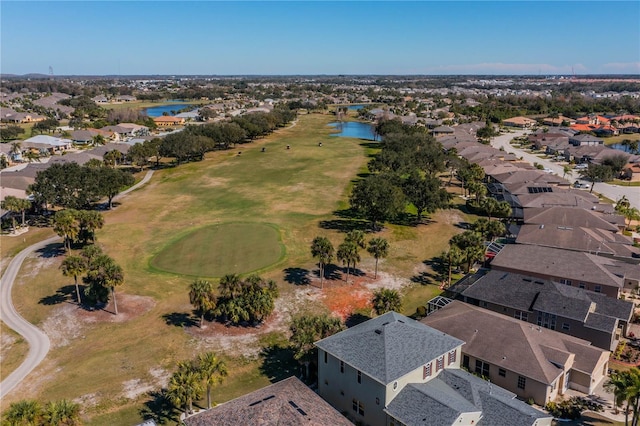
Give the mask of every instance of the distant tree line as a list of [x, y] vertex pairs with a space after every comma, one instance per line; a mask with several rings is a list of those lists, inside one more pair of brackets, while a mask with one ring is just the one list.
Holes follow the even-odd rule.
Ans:
[[157, 153], [161, 156], [174, 158], [177, 164], [189, 161], [198, 161], [203, 159], [205, 154], [215, 150], [228, 149], [238, 144], [268, 135], [278, 128], [282, 127], [296, 118], [296, 111], [288, 109], [277, 109], [268, 113], [258, 112], [236, 117], [229, 122], [215, 123], [193, 126], [188, 126], [181, 132], [173, 133], [163, 138], [159, 144]]

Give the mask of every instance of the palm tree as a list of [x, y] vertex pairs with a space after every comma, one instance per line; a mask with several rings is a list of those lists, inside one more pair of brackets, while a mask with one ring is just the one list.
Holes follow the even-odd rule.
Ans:
[[334, 254], [334, 248], [332, 244], [328, 238], [317, 236], [313, 241], [311, 247], [311, 253], [313, 257], [318, 259], [319, 271], [321, 283], [321, 289], [323, 286], [324, 270], [325, 266], [331, 262], [333, 258]]
[[563, 180], [567, 174], [570, 178], [573, 174], [573, 170], [570, 165], [564, 165], [563, 168]]
[[80, 224], [81, 231], [83, 235], [85, 244], [89, 240], [93, 242], [96, 242], [95, 231], [101, 229], [104, 225], [104, 217], [100, 212], [92, 210], [83, 210], [78, 212], [78, 217]]
[[21, 147], [21, 143], [20, 141], [16, 141], [11, 143], [10, 154], [12, 154], [13, 159], [15, 160], [18, 155], [21, 154], [22, 150]]
[[211, 390], [213, 386], [222, 382], [224, 378], [228, 374], [226, 364], [221, 360], [212, 352], [207, 352], [198, 356], [197, 363], [197, 369], [201, 376], [207, 387], [207, 408], [211, 409]]
[[347, 268], [346, 282], [349, 283], [350, 268], [352, 264], [355, 270], [356, 264], [361, 260], [359, 254], [358, 245], [354, 242], [345, 240], [338, 248], [336, 253], [338, 260], [342, 261]]
[[30, 163], [33, 161], [41, 162], [40, 155], [30, 150], [29, 150], [24, 154], [24, 158], [28, 160], [29, 164]]
[[345, 237], [345, 241], [353, 242], [355, 244], [359, 247], [364, 249], [366, 245], [365, 240], [365, 234], [363, 231], [359, 230], [353, 230], [349, 232], [348, 232]]
[[402, 305], [400, 293], [396, 290], [383, 288], [374, 292], [374, 295], [372, 299], [373, 310], [377, 315], [381, 315], [387, 312], [394, 311], [399, 311]]
[[68, 253], [71, 249], [71, 242], [77, 238], [80, 230], [80, 225], [77, 219], [77, 212], [71, 209], [67, 209], [56, 212], [54, 216], [54, 231], [65, 240], [65, 248]]
[[378, 262], [380, 258], [386, 258], [388, 254], [389, 245], [386, 239], [380, 237], [376, 237], [369, 241], [369, 244], [367, 250], [370, 254], [374, 256], [375, 260], [375, 272], [374, 279], [377, 278]]
[[122, 268], [118, 265], [112, 260], [105, 268], [105, 277], [104, 281], [105, 287], [110, 287], [113, 298], [115, 314], [118, 315], [117, 299], [116, 301], [115, 287], [122, 285], [124, 282], [124, 274]]
[[94, 136], [92, 141], [95, 146], [103, 145], [106, 143], [106, 139], [101, 135], [99, 134], [95, 136]]
[[216, 299], [213, 293], [214, 288], [211, 282], [203, 280], [195, 280], [190, 286], [190, 292], [189, 294], [190, 302], [200, 314], [200, 327], [202, 329], [205, 313], [214, 309], [216, 305]]
[[200, 398], [203, 390], [201, 378], [199, 374], [191, 369], [184, 369], [182, 368], [172, 375], [169, 382], [167, 391], [169, 400], [178, 407], [184, 407], [184, 413], [188, 415], [193, 412], [193, 401]]
[[219, 286], [219, 290], [222, 297], [227, 298], [233, 298], [239, 294], [240, 294], [242, 287], [242, 283], [238, 274], [228, 274], [223, 276], [220, 280]]
[[76, 290], [77, 302], [80, 306], [81, 300], [77, 277], [83, 273], [87, 270], [87, 263], [86, 259], [80, 256], [69, 256], [65, 258], [60, 267], [64, 276], [69, 277], [73, 277], [74, 279]]
[[498, 217], [506, 217], [510, 215], [512, 211], [511, 207], [509, 203], [505, 201], [499, 201], [492, 197], [488, 197], [483, 200], [480, 205], [483, 210], [487, 215], [490, 222], [493, 216]]
[[[25, 207], [26, 208], [22, 202], [28, 200], [23, 200], [14, 196], [9, 195], [4, 198], [0, 204], [1, 208], [2, 208], [13, 213], [24, 212]], [[16, 223], [15, 216], [11, 215], [13, 229], [16, 230]], [[23, 214], [23, 225], [24, 223], [24, 213]]]
[[22, 400], [11, 404], [3, 416], [6, 421], [9, 425], [37, 425], [42, 415], [42, 408], [38, 402], [34, 400]]
[[448, 275], [447, 285], [450, 286], [452, 281], [452, 276], [453, 268], [459, 266], [464, 260], [463, 254], [457, 245], [452, 245], [447, 253], [444, 255], [447, 261]]
[[81, 424], [80, 417], [80, 405], [71, 401], [64, 399], [63, 400], [50, 402], [45, 406], [44, 411], [43, 418], [46, 422], [47, 425], [56, 426], [73, 426]]
[[625, 425], [628, 425], [628, 418], [630, 402], [628, 395], [628, 390], [632, 383], [632, 377], [628, 371], [624, 371], [620, 372], [616, 372], [612, 373], [608, 381], [604, 385], [605, 389], [613, 392], [616, 410], [626, 401], [625, 416]]

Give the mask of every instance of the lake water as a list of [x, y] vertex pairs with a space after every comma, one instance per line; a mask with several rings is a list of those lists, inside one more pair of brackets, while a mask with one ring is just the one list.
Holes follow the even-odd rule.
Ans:
[[366, 123], [356, 122], [334, 122], [328, 125], [339, 131], [331, 136], [343, 137], [347, 137], [363, 139], [368, 140], [377, 140], [375, 137], [373, 125]]
[[171, 103], [173, 104], [161, 105], [161, 106], [145, 108], [144, 111], [149, 117], [157, 117], [162, 116], [164, 112], [168, 113], [170, 116], [172, 111], [176, 112], [184, 108], [188, 107], [193, 106], [193, 104], [183, 103]]
[[350, 105], [346, 108], [349, 110], [359, 110], [365, 107], [364, 106], [364, 105]]
[[619, 143], [615, 144], [609, 145], [609, 147], [614, 149], [622, 151], [628, 153], [632, 153], [628, 146], [623, 145]]

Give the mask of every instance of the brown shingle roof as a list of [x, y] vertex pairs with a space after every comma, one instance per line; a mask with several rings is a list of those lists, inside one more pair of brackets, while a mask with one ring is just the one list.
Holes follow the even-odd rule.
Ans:
[[574, 363], [573, 357], [575, 354], [575, 362], [580, 364], [580, 370], [592, 374], [601, 356], [609, 352], [592, 346], [589, 342], [512, 318], [458, 301], [454, 301], [443, 308], [423, 319], [423, 323], [465, 341], [463, 352], [550, 386], [563, 371], [553, 363], [563, 365]]
[[204, 412], [189, 417], [184, 420], [185, 426], [237, 426], [242, 425], [283, 426], [314, 425], [321, 426], [329, 425], [344, 426], [353, 426], [350, 422], [314, 392], [295, 377], [291, 377], [220, 405]]

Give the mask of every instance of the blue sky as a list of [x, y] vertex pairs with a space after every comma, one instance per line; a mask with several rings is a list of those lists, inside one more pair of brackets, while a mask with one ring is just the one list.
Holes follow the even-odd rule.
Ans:
[[8, 1], [0, 2], [0, 72], [5, 73], [47, 73], [50, 65], [56, 75], [218, 74], [543, 74], [604, 74], [640, 74], [640, 2], [514, 1], [378, 2], [247, 2], [184, 1], [96, 2], [92, 1], [58, 2]]

